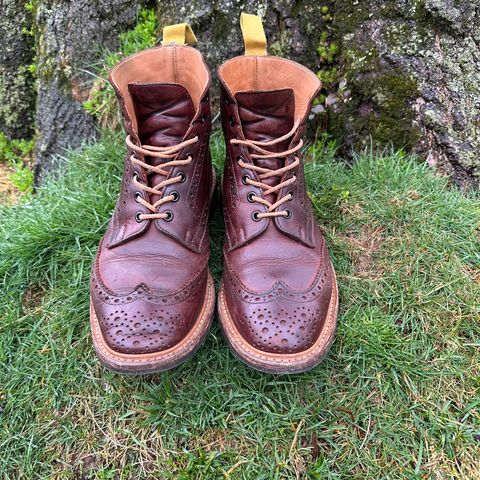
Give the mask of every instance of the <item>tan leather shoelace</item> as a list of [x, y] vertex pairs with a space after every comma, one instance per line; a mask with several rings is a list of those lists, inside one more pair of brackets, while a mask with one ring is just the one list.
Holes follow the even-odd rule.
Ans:
[[[268, 178], [277, 176], [281, 177], [287, 172], [295, 168], [301, 162], [296, 155], [293, 162], [279, 169], [270, 169], [258, 166], [251, 163], [247, 163], [240, 159], [237, 163], [243, 168], [249, 169], [257, 173], [258, 182], [248, 177], [245, 179], [245, 183], [260, 188], [265, 196], [277, 192], [283, 188], [296, 182], [296, 175], [290, 178], [273, 186], [261, 182]], [[304, 141], [300, 140], [298, 144], [290, 149], [280, 152], [272, 152], [261, 147], [265, 147], [272, 146], [289, 138], [296, 132], [299, 124], [295, 124], [290, 132], [274, 140], [266, 142], [248, 140], [232, 139], [230, 143], [244, 145], [257, 152], [250, 155], [251, 159], [285, 158], [301, 149]], [[276, 211], [279, 206], [293, 198], [292, 194], [288, 193], [273, 203], [269, 202], [264, 198], [253, 195], [250, 198], [251, 201], [257, 202], [267, 207], [267, 212], [259, 212], [255, 214], [257, 219], [280, 216], [288, 217], [290, 213], [286, 210]]]
[[[135, 152], [147, 156], [164, 159], [174, 159], [179, 151], [186, 147], [195, 143], [199, 140], [198, 136], [181, 142], [174, 146], [160, 147], [149, 145], [138, 146], [133, 143], [129, 135], [126, 138], [126, 145]], [[149, 203], [138, 194], [135, 200], [153, 213], [138, 214], [138, 220], [158, 219], [171, 220], [171, 213], [157, 213], [158, 207], [165, 203], [178, 200], [176, 195], [171, 194], [162, 197], [153, 204]], [[191, 164], [192, 159], [191, 155], [186, 159], [177, 159], [168, 161], [156, 166], [148, 164], [140, 160], [133, 154], [130, 158], [132, 162], [144, 169], [147, 173], [152, 172], [168, 177], [170, 168], [172, 167]], [[160, 191], [165, 187], [169, 185], [185, 181], [184, 175], [176, 175], [175, 177], [169, 178], [151, 187], [138, 181], [136, 175], [134, 178], [134, 183], [139, 189], [154, 195], [160, 195]]]

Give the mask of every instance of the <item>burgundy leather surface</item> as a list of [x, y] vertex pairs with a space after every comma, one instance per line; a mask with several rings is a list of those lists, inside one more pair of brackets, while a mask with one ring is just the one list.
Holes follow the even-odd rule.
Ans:
[[[211, 122], [208, 88], [204, 92], [197, 113], [187, 91], [182, 85], [153, 83], [145, 84], [129, 84], [128, 89], [134, 103], [138, 132], [132, 131], [130, 118], [125, 117], [126, 130], [134, 139], [138, 137], [141, 143], [157, 146], [175, 145], [184, 140], [199, 136], [199, 141], [186, 151], [180, 152], [177, 158], [185, 158], [190, 154], [193, 159], [191, 164], [170, 168], [170, 176], [176, 176], [180, 169], [185, 175], [185, 182], [165, 187], [161, 195], [169, 195], [173, 190], [179, 194], [179, 200], [161, 206], [175, 213], [173, 219], [167, 223], [164, 219], [138, 221], [134, 218], [137, 212], [147, 213], [146, 209], [135, 200], [136, 190], [132, 176], [137, 175], [139, 180], [153, 186], [166, 178], [158, 174], [148, 175], [137, 165], [132, 165], [130, 157], [133, 152], [127, 152], [121, 192], [112, 218], [98, 251], [92, 271], [91, 286], [91, 298], [103, 335], [111, 348], [121, 353], [138, 354], [160, 351], [174, 346], [187, 334], [200, 312], [206, 292], [209, 249], [207, 223], [212, 185], [212, 169], [208, 144]], [[166, 160], [143, 156], [142, 161], [159, 163]], [[151, 204], [156, 200], [144, 190], [141, 195]], [[118, 91], [120, 105], [124, 101]]]
[[[243, 174], [257, 180], [255, 172], [238, 164], [239, 155], [246, 162], [277, 169], [285, 165], [285, 158], [252, 160], [248, 147], [229, 143], [232, 138], [265, 141], [278, 138], [289, 132], [293, 125], [295, 107], [294, 92], [290, 89], [265, 92], [261, 90], [261, 78], [258, 78], [259, 92], [241, 92], [232, 97], [223, 79], [219, 78], [223, 84], [221, 105], [223, 126], [227, 145], [227, 154], [223, 184], [224, 212], [226, 227], [223, 285], [228, 309], [240, 333], [255, 348], [268, 352], [282, 354], [300, 352], [312, 346], [318, 338], [324, 324], [332, 292], [333, 273], [325, 242], [315, 220], [305, 187], [302, 163], [282, 178], [272, 177], [269, 184], [277, 183], [295, 175], [298, 180], [278, 193], [272, 194], [268, 200], [272, 202], [289, 192], [293, 193], [293, 199], [280, 206], [278, 210], [287, 209], [291, 211], [291, 218], [279, 217], [254, 221], [251, 213], [256, 210], [267, 211], [264, 206], [248, 201], [248, 193], [252, 191], [260, 197], [263, 190], [242, 183]], [[304, 130], [306, 115], [293, 137], [274, 147], [264, 147], [268, 150], [277, 152], [291, 148], [297, 144]]]
[[[137, 84], [128, 84], [128, 89], [133, 101], [137, 120], [140, 140], [142, 144], [158, 146], [171, 146], [179, 143], [183, 138], [191, 121], [194, 117], [195, 111], [192, 101], [187, 91], [182, 85], [174, 84]], [[152, 174], [149, 178], [149, 185], [153, 186], [161, 181], [163, 177], [157, 174]], [[156, 165], [161, 163], [162, 159], [148, 156], [148, 163]], [[152, 203], [160, 198], [154, 194], [151, 198]]]
[[[293, 89], [288, 89], [260, 92], [251, 91], [237, 93], [236, 98], [238, 106], [238, 112], [244, 137], [251, 140], [266, 142], [284, 135], [292, 129], [294, 122], [295, 103]], [[270, 159], [257, 159], [253, 161], [258, 166], [276, 170], [284, 165], [284, 158]], [[278, 152], [288, 149], [291, 138], [267, 148], [271, 151]], [[265, 180], [266, 184], [273, 185], [278, 183], [279, 177], [273, 177]], [[274, 194], [264, 197], [269, 201], [274, 201]]]
[[184, 86], [177, 84], [147, 83], [149, 84], [130, 83], [128, 87], [135, 109], [141, 143], [159, 146], [173, 145], [180, 142], [184, 136], [195, 114], [194, 106], [188, 92]]

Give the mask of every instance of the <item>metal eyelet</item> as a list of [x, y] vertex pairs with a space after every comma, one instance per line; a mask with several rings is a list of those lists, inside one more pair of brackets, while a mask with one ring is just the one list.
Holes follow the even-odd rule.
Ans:
[[182, 183], [186, 181], [186, 176], [184, 172], [178, 172], [176, 176], [180, 177], [180, 178], [179, 182]]
[[257, 216], [262, 212], [258, 211], [253, 211], [251, 217], [252, 215], [252, 219], [256, 222], [258, 222], [262, 219]]
[[238, 163], [244, 160], [243, 156], [239, 155], [237, 155], [236, 159], [237, 163]]
[[229, 118], [229, 122], [230, 126], [234, 127], [233, 126], [235, 125], [235, 121], [233, 117], [234, 116], [230, 116]]
[[287, 210], [289, 209], [285, 210], [287, 213], [288, 214], [284, 217], [287, 219], [290, 219], [292, 215], [291, 210]]
[[138, 175], [135, 171], [132, 176], [133, 180], [137, 182], [138, 182]]
[[139, 223], [143, 222], [144, 220], [140, 218], [140, 215], [142, 215], [142, 212], [137, 212], [135, 215], [135, 220]]
[[251, 178], [247, 175], [243, 175], [242, 178], [242, 182], [244, 185], [248, 185], [247, 180], [248, 180]]
[[248, 201], [251, 203], [255, 202], [256, 201], [252, 198], [257, 195], [256, 194], [256, 193], [252, 191], [253, 192], [249, 192], [247, 196]]
[[172, 202], [178, 202], [179, 198], [180, 198], [180, 194], [176, 191], [173, 191], [169, 194], [174, 196], [174, 198], [172, 200]]
[[173, 212], [172, 212], [168, 210], [164, 212], [163, 213], [167, 215], [167, 217], [163, 219], [167, 222], [169, 222], [173, 220], [174, 216]]
[[206, 120], [206, 116], [205, 114], [201, 116], [200, 120], [199, 120], [201, 124], [204, 124]]
[[141, 192], [137, 192], [139, 191], [135, 192], [135, 196], [134, 197], [136, 202], [139, 203], [138, 199], [141, 198], [143, 198]]
[[291, 191], [289, 192], [288, 193], [289, 197], [290, 195], [289, 201], [292, 201], [294, 199], [294, 195], [292, 191]]

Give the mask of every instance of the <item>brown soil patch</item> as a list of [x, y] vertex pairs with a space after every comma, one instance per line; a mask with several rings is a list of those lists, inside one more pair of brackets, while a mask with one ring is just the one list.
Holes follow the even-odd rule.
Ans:
[[366, 226], [360, 232], [347, 236], [346, 240], [349, 246], [349, 252], [353, 262], [353, 275], [364, 278], [367, 277], [374, 278], [379, 277], [381, 273], [374, 265], [374, 255], [379, 249], [383, 242], [383, 229]]
[[21, 192], [17, 190], [10, 180], [10, 176], [13, 172], [13, 168], [9, 165], [3, 162], [0, 162], [0, 203], [15, 203], [21, 195]]
[[22, 298], [22, 305], [26, 314], [32, 314], [38, 310], [41, 306], [42, 301], [45, 291], [46, 290], [39, 285], [35, 284], [28, 287], [24, 294]]

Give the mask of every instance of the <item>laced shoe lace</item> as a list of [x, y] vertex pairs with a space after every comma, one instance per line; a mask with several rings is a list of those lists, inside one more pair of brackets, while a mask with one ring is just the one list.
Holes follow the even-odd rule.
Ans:
[[[174, 159], [180, 150], [199, 141], [199, 136], [181, 142], [173, 146], [159, 147], [145, 144], [140, 146], [134, 145], [129, 134], [126, 138], [127, 147], [136, 152], [129, 157], [133, 164], [140, 166], [147, 174], [156, 173], [168, 178], [170, 168], [178, 166], [191, 164], [192, 157], [188, 155], [187, 159]], [[137, 221], [156, 219], [162, 219], [170, 221], [173, 217], [171, 212], [157, 213], [159, 207], [168, 202], [178, 201], [178, 193], [161, 197], [152, 204], [144, 199], [140, 194], [136, 195], [135, 200], [140, 204], [146, 207], [151, 213], [137, 213]], [[179, 172], [176, 176], [162, 181], [153, 186], [147, 185], [138, 181], [137, 175], [135, 175], [133, 181], [135, 185], [139, 190], [147, 192], [153, 195], [160, 195], [161, 190], [167, 186], [185, 181], [185, 174]], [[162, 159], [172, 159], [157, 165], [152, 165], [138, 159], [135, 155], [135, 153]]]
[[[259, 166], [252, 163], [247, 163], [240, 157], [237, 163], [243, 168], [249, 169], [255, 172], [259, 181], [254, 180], [247, 176], [243, 178], [244, 183], [260, 188], [263, 192], [264, 196], [275, 193], [287, 186], [296, 182], [296, 175], [273, 186], [263, 182], [263, 180], [273, 177], [281, 177], [287, 172], [295, 168], [301, 162], [296, 155], [293, 162], [278, 169], [271, 169]], [[273, 152], [262, 147], [270, 147], [290, 138], [296, 131], [299, 124], [295, 124], [289, 132], [279, 138], [265, 142], [250, 140], [232, 139], [231, 144], [244, 145], [256, 152], [249, 155], [251, 159], [285, 158], [301, 149], [304, 142], [300, 139], [297, 145], [287, 150], [279, 152]], [[279, 206], [293, 198], [292, 194], [288, 193], [272, 203], [264, 198], [254, 195], [249, 196], [250, 201], [259, 203], [267, 207], [267, 212], [256, 212], [255, 219], [259, 219], [279, 216], [290, 217], [289, 211], [285, 210], [280, 211], [276, 210]]]

